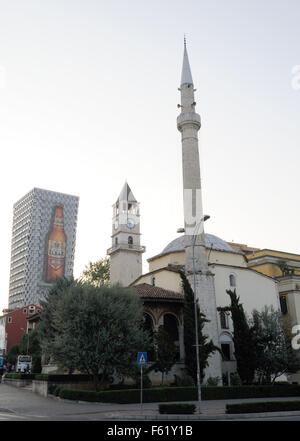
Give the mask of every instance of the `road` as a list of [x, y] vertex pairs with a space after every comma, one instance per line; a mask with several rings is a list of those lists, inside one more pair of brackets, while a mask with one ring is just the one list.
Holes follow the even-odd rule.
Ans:
[[[141, 421], [146, 415], [148, 420], [155, 419], [158, 413], [158, 403], [144, 403], [142, 411], [139, 404], [119, 404], [99, 403], [77, 402], [62, 400], [50, 396], [46, 398], [33, 393], [30, 389], [23, 388], [21, 389], [1, 383], [0, 386], [0, 421], [114, 421], [132, 420], [137, 419]], [[203, 401], [201, 420], [208, 420], [212, 418], [219, 421], [227, 421], [224, 417], [226, 403], [243, 402], [247, 401], [286, 400], [300, 400], [299, 397], [290, 397], [288, 398], [256, 399]], [[300, 411], [297, 415], [286, 413], [282, 416], [248, 417], [246, 421], [300, 421]], [[246, 420], [241, 416], [235, 415], [235, 421]]]

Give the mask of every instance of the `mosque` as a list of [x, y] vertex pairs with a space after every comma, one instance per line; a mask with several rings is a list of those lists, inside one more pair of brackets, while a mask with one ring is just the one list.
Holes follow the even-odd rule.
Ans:
[[[217, 307], [229, 306], [230, 300], [226, 290], [235, 288], [246, 313], [250, 316], [253, 309], [262, 310], [265, 305], [273, 306], [275, 310], [281, 310], [292, 326], [299, 323], [300, 305], [300, 255], [270, 250], [249, 247], [243, 244], [229, 243], [218, 237], [204, 232], [205, 215], [203, 215], [198, 144], [198, 132], [201, 126], [200, 116], [195, 112], [194, 86], [185, 42], [180, 90], [181, 96], [181, 112], [177, 119], [177, 127], [181, 134], [183, 179], [184, 211], [184, 234], [176, 238], [165, 246], [159, 254], [148, 259], [149, 269], [148, 273], [142, 274], [142, 255], [146, 248], [141, 244], [140, 219], [140, 206], [126, 182], [113, 208], [112, 243], [107, 252], [110, 257], [111, 283], [120, 283], [124, 286], [132, 286], [143, 301], [146, 324], [150, 330], [156, 330], [162, 325], [172, 337], [177, 349], [177, 361], [166, 379], [171, 382], [174, 378], [174, 374], [180, 375], [184, 374], [184, 353], [183, 293], [179, 271], [184, 270], [196, 295], [200, 308], [209, 321], [204, 328], [204, 332], [215, 344], [221, 348], [225, 358], [216, 353], [209, 358], [209, 365], [205, 372], [204, 384], [209, 377], [219, 378], [219, 384], [230, 384], [230, 375], [236, 371], [236, 364], [234, 356], [233, 327], [229, 313], [218, 312]], [[161, 373], [152, 372], [151, 379], [154, 384], [160, 382]]]

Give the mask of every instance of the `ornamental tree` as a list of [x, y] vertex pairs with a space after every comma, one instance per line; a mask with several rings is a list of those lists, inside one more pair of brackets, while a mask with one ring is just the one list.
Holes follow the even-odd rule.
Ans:
[[50, 298], [50, 312], [47, 316], [47, 305], [44, 305], [45, 315], [50, 321], [52, 333], [51, 344], [46, 340], [46, 346], [50, 347], [54, 362], [63, 367], [67, 367], [71, 370], [75, 369], [93, 376], [96, 391], [100, 388], [108, 377], [114, 374], [121, 376], [131, 376], [135, 369], [137, 352], [147, 350], [148, 344], [148, 336], [143, 327], [143, 309], [141, 301], [131, 290], [117, 286], [109, 287], [104, 286], [98, 287], [77, 281], [67, 286], [59, 294]]

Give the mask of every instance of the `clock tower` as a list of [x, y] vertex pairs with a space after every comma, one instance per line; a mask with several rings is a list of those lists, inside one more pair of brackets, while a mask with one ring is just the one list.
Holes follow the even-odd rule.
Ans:
[[119, 283], [124, 286], [128, 286], [142, 274], [142, 254], [146, 248], [140, 245], [140, 223], [139, 204], [135, 198], [127, 182], [126, 181], [119, 196], [113, 207], [112, 232], [112, 246], [106, 251], [110, 258], [110, 280], [111, 284]]

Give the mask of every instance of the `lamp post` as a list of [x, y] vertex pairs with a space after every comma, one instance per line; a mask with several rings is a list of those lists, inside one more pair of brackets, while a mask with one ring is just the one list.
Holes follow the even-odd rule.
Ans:
[[[201, 413], [201, 387], [200, 370], [199, 347], [198, 321], [197, 309], [196, 288], [196, 279], [195, 256], [195, 245], [198, 232], [201, 223], [209, 219], [210, 217], [209, 215], [205, 215], [201, 217], [199, 222], [196, 226], [193, 235], [192, 247], [193, 257], [193, 274], [194, 296], [194, 304], [195, 326], [196, 357], [197, 367], [197, 381], [198, 403], [198, 412]], [[180, 228], [176, 231], [179, 233], [185, 233], [185, 228]]]

